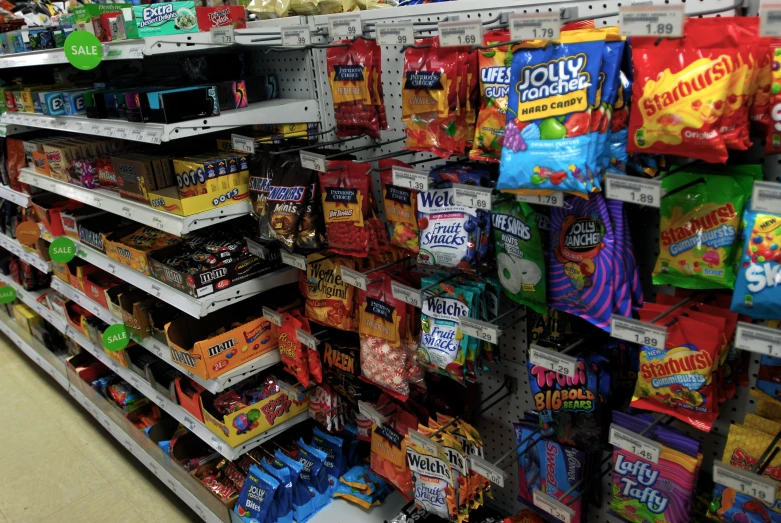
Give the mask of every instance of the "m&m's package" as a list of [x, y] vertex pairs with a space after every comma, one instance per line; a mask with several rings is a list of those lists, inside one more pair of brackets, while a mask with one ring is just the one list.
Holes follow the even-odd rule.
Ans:
[[732, 300], [731, 310], [758, 319], [772, 320], [781, 318], [781, 286], [779, 282], [778, 275], [781, 270], [781, 214], [773, 214], [753, 211], [747, 208], [743, 216], [744, 236], [743, 249], [737, 265], [737, 278]]
[[657, 285], [672, 285], [689, 289], [733, 288], [735, 280], [734, 265], [740, 230], [740, 216], [752, 190], [754, 177], [762, 171], [749, 166], [732, 168], [722, 174], [705, 174], [704, 170], [694, 169], [690, 172], [678, 172], [663, 179], [662, 187], [666, 194], [661, 203], [660, 238], [660, 248], [653, 274], [653, 283]]

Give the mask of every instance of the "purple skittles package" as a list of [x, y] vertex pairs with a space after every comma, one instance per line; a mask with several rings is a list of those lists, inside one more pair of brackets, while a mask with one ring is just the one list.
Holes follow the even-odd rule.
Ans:
[[549, 306], [567, 313], [576, 315], [609, 332], [610, 320], [613, 310], [613, 259], [615, 255], [615, 239], [607, 206], [601, 194], [593, 194], [590, 200], [574, 197], [566, 199], [563, 208], [552, 208], [549, 259]]

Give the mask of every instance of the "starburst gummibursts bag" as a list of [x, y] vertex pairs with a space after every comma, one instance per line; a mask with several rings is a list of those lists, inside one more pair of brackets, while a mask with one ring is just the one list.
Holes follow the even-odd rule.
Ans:
[[559, 42], [551, 44], [539, 41], [526, 43], [514, 49], [503, 147], [497, 188], [503, 190], [566, 191], [586, 196], [591, 192], [592, 184], [588, 177], [589, 170], [594, 171], [596, 167], [595, 157], [597, 133], [591, 130], [592, 108], [596, 102], [606, 33], [595, 31], [563, 31]]

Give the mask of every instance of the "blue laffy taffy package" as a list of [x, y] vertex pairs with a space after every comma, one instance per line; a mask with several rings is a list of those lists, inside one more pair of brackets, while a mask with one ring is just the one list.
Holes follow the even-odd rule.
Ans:
[[250, 523], [262, 523], [266, 521], [276, 491], [279, 487], [279, 482], [274, 478], [262, 471], [260, 467], [252, 464], [239, 496], [234, 511], [246, 521]]
[[502, 190], [547, 191], [561, 190], [586, 196], [592, 191], [588, 173], [597, 170], [596, 143], [598, 133], [591, 131], [592, 110], [596, 102], [606, 33], [597, 31], [563, 31], [559, 42], [551, 45], [538, 41], [523, 44], [513, 52], [513, 56], [504, 143], [500, 165], [500, 174], [497, 187]]

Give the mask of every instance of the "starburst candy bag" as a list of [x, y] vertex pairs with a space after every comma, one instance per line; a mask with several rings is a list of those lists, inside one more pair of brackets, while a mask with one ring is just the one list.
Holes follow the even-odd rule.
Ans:
[[591, 130], [592, 109], [597, 99], [603, 51], [605, 44], [605, 33], [596, 31], [563, 31], [559, 42], [551, 44], [540, 41], [526, 43], [514, 49], [504, 139], [497, 188], [503, 190], [566, 191], [586, 196], [591, 192], [592, 184], [588, 176], [589, 171], [594, 172], [597, 166], [596, 149], [597, 133]]
[[[510, 80], [510, 68], [512, 61], [511, 45], [503, 45], [488, 49], [478, 51], [481, 104], [477, 118], [473, 145], [469, 155], [470, 159], [496, 162], [500, 159], [504, 136]], [[509, 30], [494, 30], [484, 33], [484, 44], [488, 45], [509, 40]]]

